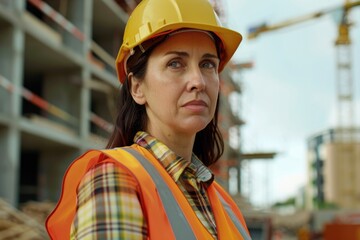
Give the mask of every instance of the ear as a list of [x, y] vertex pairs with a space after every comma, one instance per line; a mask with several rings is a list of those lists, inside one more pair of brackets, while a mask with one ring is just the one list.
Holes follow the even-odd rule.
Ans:
[[146, 103], [146, 99], [144, 94], [143, 91], [143, 86], [142, 81], [138, 80], [133, 74], [134, 73], [129, 73], [128, 76], [128, 80], [130, 83], [130, 90], [132, 97], [136, 103], [140, 105], [144, 105]]

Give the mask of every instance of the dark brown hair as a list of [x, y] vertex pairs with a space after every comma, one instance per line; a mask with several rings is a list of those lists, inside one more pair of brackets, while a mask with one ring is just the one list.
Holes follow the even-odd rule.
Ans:
[[[147, 117], [144, 105], [137, 104], [133, 99], [130, 92], [130, 84], [128, 79], [125, 79], [124, 83], [121, 87], [118, 100], [117, 108], [117, 116], [114, 130], [107, 144], [107, 148], [119, 147], [132, 145], [135, 134], [139, 131], [145, 131], [147, 122]], [[210, 123], [202, 130], [197, 132], [193, 149], [194, 154], [207, 166], [209, 166], [217, 161], [223, 153], [224, 149], [224, 142], [220, 131], [218, 127], [219, 95], [217, 102], [214, 117]], [[158, 41], [140, 54], [136, 54], [129, 58], [127, 66], [128, 72], [132, 72], [137, 79], [143, 79], [145, 75], [147, 67], [147, 63], [153, 49], [164, 40]], [[135, 52], [139, 53], [140, 49], [135, 49]]]

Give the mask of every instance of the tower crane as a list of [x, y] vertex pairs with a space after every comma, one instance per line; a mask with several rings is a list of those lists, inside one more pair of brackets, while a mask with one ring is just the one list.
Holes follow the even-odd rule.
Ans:
[[327, 14], [342, 10], [342, 15], [341, 20], [338, 25], [338, 32], [337, 39], [335, 40], [337, 67], [336, 91], [337, 93], [337, 126], [339, 130], [351, 129], [354, 125], [353, 86], [352, 67], [351, 46], [351, 42], [349, 34], [349, 30], [351, 25], [348, 18], [349, 12], [354, 7], [360, 6], [360, 1], [355, 1], [345, 0], [344, 4], [339, 6], [320, 11], [310, 14], [291, 19], [271, 25], [263, 24], [256, 26], [250, 28], [248, 32], [248, 39], [253, 39], [264, 33], [291, 26], [303, 22], [321, 17]]

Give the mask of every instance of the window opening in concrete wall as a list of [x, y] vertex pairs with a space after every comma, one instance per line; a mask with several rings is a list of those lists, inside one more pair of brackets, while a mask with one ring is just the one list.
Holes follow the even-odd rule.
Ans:
[[[113, 119], [110, 110], [110, 106], [111, 96], [109, 96], [102, 92], [96, 91], [93, 90], [91, 93], [92, 97], [91, 102], [91, 112], [92, 112], [101, 117], [105, 121], [110, 124], [113, 124]], [[97, 122], [91, 121], [90, 128], [91, 133], [107, 139], [110, 137], [111, 129], [104, 126], [101, 127]]]
[[38, 172], [39, 166], [39, 152], [32, 150], [21, 150], [20, 172], [19, 203], [22, 203], [30, 201], [35, 201], [39, 200], [38, 197], [38, 188], [39, 170]]
[[[37, 75], [35, 76], [30, 78], [26, 78], [24, 82], [24, 88], [25, 88], [38, 96], [42, 96], [42, 90], [43, 82], [42, 77], [41, 75]], [[42, 116], [43, 114], [43, 110], [28, 100], [24, 98], [22, 98], [22, 115], [26, 117], [30, 118], [36, 115]]]

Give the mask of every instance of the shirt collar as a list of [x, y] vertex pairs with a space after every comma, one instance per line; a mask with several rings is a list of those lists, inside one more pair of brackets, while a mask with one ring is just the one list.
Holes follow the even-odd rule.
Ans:
[[138, 131], [134, 138], [134, 142], [143, 147], [152, 153], [157, 160], [159, 161], [176, 183], [186, 168], [194, 172], [195, 177], [198, 182], [203, 182], [208, 185], [214, 180], [214, 176], [212, 172], [201, 162], [193, 152], [192, 156], [191, 163], [187, 161], [183, 158], [177, 155], [163, 143], [149, 134], [142, 131]]

